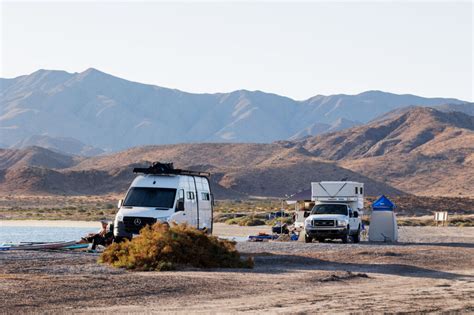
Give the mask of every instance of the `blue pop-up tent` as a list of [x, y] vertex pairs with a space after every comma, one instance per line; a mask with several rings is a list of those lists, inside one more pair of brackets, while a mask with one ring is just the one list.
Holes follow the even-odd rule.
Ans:
[[395, 214], [392, 210], [396, 207], [386, 196], [382, 195], [380, 198], [375, 201], [372, 205], [372, 212], [370, 221], [369, 234], [369, 241], [380, 242], [396, 242], [398, 239], [398, 229]]
[[375, 211], [394, 211], [392, 210], [396, 207], [395, 204], [384, 195], [383, 194], [380, 198], [375, 201], [372, 205], [372, 210]]

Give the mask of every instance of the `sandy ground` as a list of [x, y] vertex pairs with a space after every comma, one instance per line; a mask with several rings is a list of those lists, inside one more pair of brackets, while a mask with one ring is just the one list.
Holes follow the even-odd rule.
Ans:
[[[400, 230], [400, 243], [395, 245], [362, 243], [358, 244], [282, 242], [254, 243], [246, 242], [237, 244], [239, 251], [255, 258], [255, 268], [251, 270], [189, 270], [169, 272], [131, 272], [96, 264], [97, 255], [77, 252], [0, 252], [0, 311], [8, 313], [31, 312], [112, 313], [237, 313], [292, 313], [415, 312], [474, 312], [474, 228], [457, 228], [405, 227]], [[263, 229], [216, 225], [215, 233], [230, 236], [248, 235]]]

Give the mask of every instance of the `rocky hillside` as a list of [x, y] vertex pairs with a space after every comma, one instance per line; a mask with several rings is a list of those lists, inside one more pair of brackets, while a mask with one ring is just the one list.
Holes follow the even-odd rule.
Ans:
[[302, 189], [308, 188], [311, 181], [346, 179], [365, 182], [368, 195], [393, 195], [404, 194], [466, 196], [473, 196], [474, 178], [474, 117], [458, 112], [443, 112], [428, 108], [413, 108], [382, 120], [377, 120], [365, 125], [321, 136], [311, 137], [298, 141], [284, 141], [267, 144], [212, 143], [151, 146], [141, 146], [116, 153], [93, 157], [74, 157], [35, 147], [17, 150], [7, 149], [0, 151], [0, 193], [94, 194], [113, 193], [124, 193], [133, 177], [132, 168], [138, 165], [145, 166], [154, 161], [173, 161], [177, 167], [211, 172], [213, 189], [218, 198], [247, 198], [253, 196], [284, 197]]
[[[446, 154], [456, 155], [458, 152], [464, 155], [466, 150], [462, 149], [472, 140], [472, 133], [474, 129], [474, 116], [467, 115], [460, 112], [451, 112], [445, 113], [429, 108], [415, 108], [381, 121], [376, 121], [367, 125], [308, 139], [304, 142], [303, 147], [319, 157], [331, 160], [352, 159], [367, 157], [381, 156], [391, 154], [405, 155], [410, 153], [441, 154], [440, 149]], [[441, 147], [433, 145], [443, 143]]]
[[[404, 193], [386, 184], [373, 180], [365, 176], [341, 167], [334, 163], [321, 161], [308, 155], [303, 151], [275, 144], [184, 144], [179, 145], [139, 147], [115, 154], [75, 161], [75, 165], [68, 168], [56, 163], [57, 169], [20, 163], [3, 170], [0, 176], [0, 192], [4, 193], [89, 194], [124, 193], [134, 176], [132, 169], [137, 166], [147, 166], [153, 161], [174, 161], [176, 167], [205, 171], [209, 171], [213, 174], [211, 178], [214, 193], [219, 198], [246, 198], [254, 196], [285, 197], [308, 185], [313, 180], [326, 180], [347, 178], [366, 182], [368, 193], [377, 194], [385, 193], [394, 195]], [[31, 156], [34, 148], [15, 152], [23, 152], [25, 156]], [[43, 164], [53, 165], [56, 160], [53, 158]]]
[[467, 115], [460, 112], [443, 112], [428, 108], [415, 108], [392, 116], [388, 119], [375, 121], [364, 126], [349, 129], [341, 132], [329, 134], [324, 137], [315, 137], [302, 142], [302, 146], [311, 153], [318, 157], [328, 160], [337, 161], [339, 165], [373, 178], [384, 178], [390, 184], [409, 193], [433, 195], [473, 195], [474, 179], [474, 116]]

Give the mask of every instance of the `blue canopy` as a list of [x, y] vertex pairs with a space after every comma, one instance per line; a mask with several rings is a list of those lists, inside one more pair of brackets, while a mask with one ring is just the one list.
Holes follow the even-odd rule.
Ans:
[[375, 201], [372, 205], [372, 210], [375, 211], [394, 211], [392, 210], [396, 207], [386, 196], [382, 195], [380, 198]]

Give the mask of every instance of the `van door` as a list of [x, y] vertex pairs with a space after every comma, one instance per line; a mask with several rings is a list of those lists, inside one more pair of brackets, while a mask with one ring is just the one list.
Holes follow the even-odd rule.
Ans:
[[187, 223], [193, 227], [197, 227], [197, 211], [196, 196], [194, 191], [188, 190], [185, 193], [185, 210], [187, 218]]
[[211, 229], [212, 227], [212, 218], [211, 197], [210, 192], [201, 190], [199, 193], [199, 228], [202, 229]]
[[[351, 214], [349, 219], [350, 231], [353, 232], [357, 231], [358, 227], [358, 219], [354, 217], [354, 211], [350, 206], [349, 208], [349, 213]], [[357, 211], [356, 209], [355, 211]]]
[[174, 222], [179, 224], [187, 222], [187, 218], [186, 211], [184, 210], [180, 210], [179, 208], [179, 204], [183, 204], [185, 210], [186, 204], [185, 203], [185, 190], [183, 189], [178, 189], [176, 198], [175, 209], [175, 213], [170, 216], [170, 218], [169, 222]]

